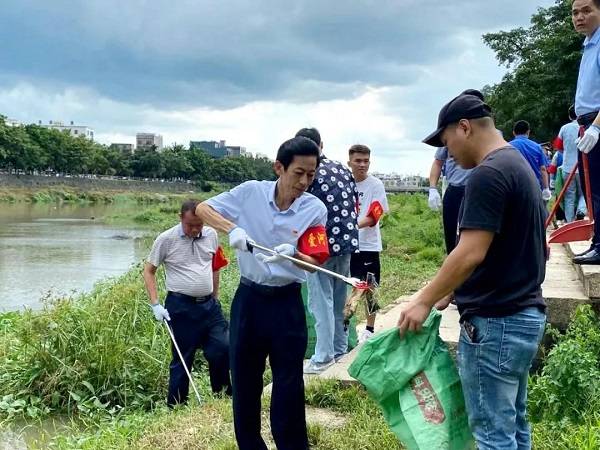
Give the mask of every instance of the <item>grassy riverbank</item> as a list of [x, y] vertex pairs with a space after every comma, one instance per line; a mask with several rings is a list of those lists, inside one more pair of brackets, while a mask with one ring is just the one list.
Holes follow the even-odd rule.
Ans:
[[[192, 399], [189, 406], [170, 412], [163, 406], [167, 382], [169, 353], [167, 334], [151, 317], [143, 287], [140, 262], [120, 278], [99, 283], [93, 291], [77, 298], [57, 300], [38, 312], [0, 314], [0, 418], [5, 428], [24, 419], [31, 423], [58, 416], [63, 424], [60, 433], [30, 443], [31, 448], [85, 449], [235, 449], [230, 400], [213, 397], [208, 386], [206, 373], [201, 368], [196, 375], [204, 402], [199, 408]], [[592, 400], [600, 389], [598, 356], [600, 349], [597, 318], [589, 311], [582, 314], [572, 332], [566, 335], [549, 357], [546, 371], [532, 381], [532, 410], [535, 416], [534, 433], [535, 448], [596, 448], [600, 431], [600, 410]], [[444, 257], [440, 215], [427, 209], [425, 196], [417, 195], [390, 195], [391, 212], [383, 220], [384, 251], [382, 257], [381, 304], [386, 304], [421, 287], [436, 271]], [[345, 388], [329, 382], [307, 388], [307, 405], [325, 409], [325, 420], [309, 416], [309, 432], [312, 449], [389, 449], [400, 448], [375, 405], [361, 388]], [[114, 222], [143, 224], [152, 235], [176, 223], [179, 204], [185, 196], [173, 196], [158, 202], [132, 201], [132, 208], [125, 213], [106, 219]], [[222, 302], [227, 315], [239, 274], [235, 262], [222, 271]], [[561, 419], [562, 404], [569, 401], [568, 415]], [[263, 430], [268, 431], [268, 417], [265, 413]], [[576, 390], [587, 379], [585, 390]], [[203, 359], [198, 357], [198, 366], [203, 368]]]

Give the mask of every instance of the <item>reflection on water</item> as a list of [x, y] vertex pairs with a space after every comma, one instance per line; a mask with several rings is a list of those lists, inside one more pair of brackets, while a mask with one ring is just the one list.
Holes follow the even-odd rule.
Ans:
[[0, 204], [0, 285], [2, 292], [0, 299], [0, 311], [19, 309], [24, 306], [39, 307], [41, 298], [51, 292], [54, 296], [90, 290], [94, 283], [106, 277], [121, 275], [135, 262], [139, 261], [146, 255], [137, 238], [143, 234], [140, 230], [120, 228], [102, 223], [102, 217], [115, 213], [121, 208], [131, 208], [131, 205], [95, 205], [91, 206], [65, 205]]

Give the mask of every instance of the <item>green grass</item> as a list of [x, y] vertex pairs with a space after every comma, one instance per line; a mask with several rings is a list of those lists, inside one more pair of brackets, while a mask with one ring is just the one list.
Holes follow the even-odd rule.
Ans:
[[[163, 406], [167, 382], [169, 354], [168, 339], [163, 329], [154, 322], [148, 307], [141, 277], [141, 265], [137, 265], [122, 277], [98, 284], [92, 293], [73, 299], [64, 299], [48, 305], [40, 312], [0, 314], [0, 420], [9, 423], [26, 417], [32, 424], [47, 417], [66, 417], [68, 424], [57, 436], [42, 438], [33, 448], [79, 449], [234, 449], [231, 402], [211, 395], [205, 370], [195, 371], [204, 402], [170, 411]], [[582, 309], [570, 332], [558, 337], [558, 345], [547, 356], [545, 369], [531, 381], [534, 449], [600, 449], [600, 408], [595, 400], [599, 387], [600, 321], [587, 309]], [[382, 306], [419, 289], [438, 269], [444, 257], [440, 215], [429, 210], [423, 195], [390, 195], [391, 211], [383, 220], [382, 286], [379, 293]], [[306, 403], [311, 407], [322, 408], [345, 419], [342, 425], [308, 421], [311, 449], [395, 449], [400, 447], [375, 404], [360, 387], [345, 387], [329, 382], [306, 387]], [[158, 203], [124, 195], [112, 200], [116, 202], [133, 202], [131, 210], [108, 219], [122, 224], [134, 222], [152, 231], [152, 236], [177, 222], [178, 205], [183, 197], [172, 197]], [[222, 271], [221, 298], [226, 315], [240, 275], [236, 263]], [[264, 437], [268, 437], [268, 399], [264, 399]], [[226, 247], [230, 259], [234, 261], [231, 251]]]
[[[219, 399], [207, 394], [204, 404], [199, 408], [194, 404], [169, 411], [162, 407], [146, 414], [134, 413], [118, 419], [102, 422], [95, 428], [85, 424], [74, 424], [62, 435], [42, 444], [54, 449], [157, 449], [235, 449], [231, 401], [227, 399]], [[351, 449], [397, 449], [402, 448], [387, 426], [379, 410], [362, 389], [357, 387], [344, 387], [334, 382], [325, 382], [310, 384], [306, 390], [306, 405], [333, 413], [335, 418], [341, 418], [341, 424], [327, 423], [327, 417], [316, 422], [310, 414], [307, 421], [310, 447], [318, 450]], [[263, 434], [266, 441], [272, 443], [268, 434], [268, 408], [269, 398], [265, 397], [263, 403]]]
[[[140, 264], [121, 277], [99, 283], [93, 292], [76, 298], [60, 300], [47, 305], [42, 311], [0, 315], [0, 418], [11, 421], [24, 417], [34, 421], [59, 413], [75, 421], [68, 432], [60, 434], [53, 442], [59, 448], [109, 448], [146, 447], [161, 448], [157, 442], [169, 442], [162, 433], [164, 429], [194, 423], [192, 442], [207, 442], [208, 448], [233, 448], [230, 402], [210, 397], [206, 371], [198, 370], [196, 376], [207, 403], [201, 408], [184, 408], [172, 415], [162, 409], [167, 384], [169, 355], [168, 338], [163, 329], [154, 322], [148, 307], [141, 276]], [[382, 285], [380, 302], [384, 305], [419, 288], [435, 270], [443, 258], [440, 217], [428, 210], [423, 196], [391, 196], [391, 212], [383, 221], [383, 235], [386, 245], [382, 259]], [[310, 426], [311, 440], [316, 448], [339, 448], [340, 442], [347, 442], [343, 448], [363, 448], [374, 439], [382, 443], [397, 442], [388, 430], [377, 408], [360, 388], [348, 390], [326, 386], [307, 390], [308, 404], [321, 405], [328, 397], [332, 402], [326, 406], [350, 416], [346, 431], [332, 430], [317, 424]], [[181, 196], [173, 197], [159, 203], [123, 194], [111, 201], [132, 203], [132, 208], [117, 216], [108, 217], [109, 221], [142, 225], [155, 234], [175, 224]], [[226, 315], [239, 277], [238, 266], [234, 263], [222, 271], [221, 298]], [[210, 433], [220, 420], [229, 432]], [[226, 248], [229, 258], [234, 261], [233, 254]], [[205, 438], [198, 441], [197, 431]]]

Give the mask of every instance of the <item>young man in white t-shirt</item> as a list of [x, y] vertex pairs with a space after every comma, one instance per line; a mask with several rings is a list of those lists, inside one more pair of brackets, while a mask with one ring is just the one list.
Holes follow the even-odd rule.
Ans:
[[[351, 275], [365, 281], [367, 273], [372, 273], [376, 281], [380, 284], [380, 262], [379, 255], [382, 250], [382, 242], [379, 221], [384, 212], [388, 212], [389, 208], [383, 183], [377, 178], [368, 174], [370, 163], [370, 149], [364, 145], [353, 145], [349, 150], [349, 159], [348, 164], [352, 171], [357, 186], [359, 198], [359, 215], [358, 219], [359, 235], [359, 252], [351, 255]], [[363, 342], [373, 336], [376, 313], [367, 316], [367, 326], [359, 335], [359, 342]]]

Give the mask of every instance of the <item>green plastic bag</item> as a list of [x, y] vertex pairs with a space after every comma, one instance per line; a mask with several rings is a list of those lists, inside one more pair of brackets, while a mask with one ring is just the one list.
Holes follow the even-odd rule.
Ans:
[[472, 435], [469, 429], [462, 390], [457, 370], [445, 344], [439, 336], [439, 329], [441, 314], [434, 309], [418, 333], [408, 333], [401, 340], [396, 328], [379, 333], [371, 339], [367, 341], [348, 370], [349, 374], [364, 385], [372, 398], [378, 403], [388, 424], [399, 439], [409, 450], [462, 450], [474, 448]]
[[[308, 306], [308, 291], [306, 283], [303, 283], [301, 289], [307, 326], [308, 340], [307, 348], [305, 354], [305, 359], [309, 358], [314, 354], [316, 342], [315, 320]], [[356, 347], [358, 339], [356, 328], [356, 318], [353, 316], [350, 320], [348, 338], [348, 351]]]

